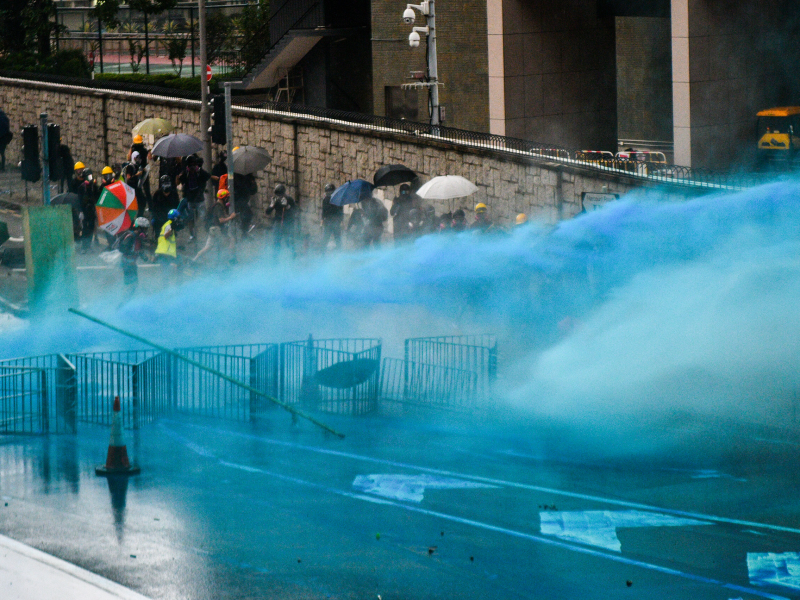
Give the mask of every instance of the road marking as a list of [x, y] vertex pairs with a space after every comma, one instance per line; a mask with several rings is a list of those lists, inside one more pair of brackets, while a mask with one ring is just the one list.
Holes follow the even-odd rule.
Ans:
[[353, 488], [363, 492], [401, 501], [419, 502], [423, 500], [425, 489], [459, 489], [496, 488], [497, 486], [479, 483], [446, 477], [427, 475], [372, 474], [372, 475], [358, 475], [353, 482]]
[[690, 518], [748, 527], [752, 527], [796, 534], [800, 535], [800, 529], [782, 526], [683, 511], [599, 496], [565, 491], [551, 488], [485, 477], [426, 467], [339, 451], [270, 439], [264, 437], [200, 425], [165, 420], [161, 423], [171, 423], [177, 425], [225, 434], [246, 439], [259, 440], [267, 444], [308, 451], [326, 455], [342, 457], [371, 463], [453, 477], [495, 485], [501, 487], [508, 487], [546, 493], [595, 502]]
[[630, 510], [626, 511], [540, 511], [540, 530], [542, 534], [551, 535], [566, 540], [603, 548], [621, 553], [621, 543], [617, 536], [617, 528], [667, 527], [705, 525], [712, 525], [712, 522], [690, 519], [655, 513]]
[[756, 585], [776, 585], [793, 589], [800, 590], [800, 553], [794, 552], [781, 553], [783, 554], [769, 553], [747, 553], [747, 563], [750, 583]]
[[[264, 469], [231, 462], [220, 459], [215, 459], [220, 465], [250, 473], [264, 475], [303, 486], [348, 498], [391, 507], [510, 536], [550, 546], [645, 569], [667, 575], [676, 576], [698, 583], [722, 587], [730, 590], [749, 594], [770, 600], [790, 600], [785, 597], [730, 583], [624, 557], [540, 536], [453, 515], [363, 494], [335, 488]], [[165, 429], [166, 434], [180, 441], [192, 443], [189, 449], [211, 459], [213, 454], [210, 450], [201, 447], [178, 434]]]

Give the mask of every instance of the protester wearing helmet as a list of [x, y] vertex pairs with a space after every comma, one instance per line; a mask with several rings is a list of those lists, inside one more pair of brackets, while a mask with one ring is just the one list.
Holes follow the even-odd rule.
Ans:
[[196, 222], [199, 217], [199, 210], [204, 199], [204, 192], [206, 185], [210, 178], [210, 174], [202, 168], [203, 164], [203, 159], [195, 155], [191, 155], [187, 159], [185, 167], [179, 176], [178, 181], [182, 186], [183, 197], [181, 201], [180, 210], [187, 223], [190, 234], [189, 239], [194, 240]]
[[208, 235], [206, 243], [193, 259], [193, 263], [197, 261], [205, 254], [214, 247], [217, 247], [216, 261], [218, 266], [220, 263], [223, 240], [226, 236], [228, 240], [228, 247], [231, 253], [230, 261], [235, 263], [235, 254], [233, 254], [235, 246], [235, 239], [232, 235], [227, 235], [228, 223], [238, 215], [234, 212], [229, 214], [230, 193], [227, 189], [221, 188], [216, 195], [216, 201], [209, 214], [208, 227]]
[[136, 134], [133, 139], [133, 143], [128, 151], [127, 160], [132, 163], [135, 162], [133, 154], [138, 153], [138, 164], [141, 174], [139, 175], [137, 191], [137, 199], [139, 203], [139, 214], [141, 215], [145, 208], [149, 203], [151, 199], [151, 188], [149, 179], [150, 167], [149, 163], [152, 158], [150, 150], [145, 146], [143, 136]]
[[177, 246], [176, 233], [179, 228], [179, 223], [181, 215], [177, 209], [170, 209], [167, 215], [168, 219], [161, 227], [157, 241], [155, 253], [156, 260], [166, 265], [173, 264], [180, 266], [177, 256]]
[[518, 226], [523, 225], [527, 223], [528, 219], [527, 215], [525, 213], [521, 213], [517, 215], [515, 223], [517, 227]]
[[101, 178], [98, 182], [99, 187], [104, 187], [112, 183], [114, 179], [114, 173], [113, 169], [109, 166], [105, 166], [101, 172]]
[[324, 195], [321, 202], [321, 219], [323, 232], [321, 243], [321, 251], [324, 255], [329, 242], [333, 238], [335, 249], [341, 249], [341, 233], [344, 214], [343, 207], [331, 203], [332, 194], [335, 190], [335, 186], [331, 183], [327, 183], [324, 187]]
[[69, 185], [69, 192], [76, 194], [79, 198], [78, 204], [80, 207], [75, 235], [76, 239], [81, 239], [80, 252], [85, 253], [90, 250], [96, 224], [96, 216], [95, 205], [97, 197], [91, 169], [87, 168], [83, 162], [77, 161], [74, 166], [73, 175]]
[[487, 232], [494, 226], [488, 216], [488, 207], [483, 203], [477, 203], [474, 210], [475, 214], [475, 219], [470, 226], [470, 229], [480, 232]]
[[284, 185], [279, 183], [274, 187], [274, 194], [266, 211], [267, 216], [272, 216], [272, 226], [275, 256], [277, 257], [283, 242], [289, 250], [294, 258], [296, 254], [295, 241], [296, 230], [299, 222], [299, 209], [294, 199], [286, 194], [286, 189]]
[[169, 175], [162, 175], [159, 180], [159, 187], [153, 195], [151, 204], [153, 220], [153, 234], [157, 236], [168, 219], [168, 214], [170, 210], [177, 209], [179, 202], [178, 194]]

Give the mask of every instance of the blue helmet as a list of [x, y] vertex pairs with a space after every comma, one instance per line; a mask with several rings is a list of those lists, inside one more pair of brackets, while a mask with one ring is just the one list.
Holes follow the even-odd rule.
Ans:
[[176, 209], [171, 209], [168, 213], [168, 217], [171, 221], [180, 217], [180, 212]]

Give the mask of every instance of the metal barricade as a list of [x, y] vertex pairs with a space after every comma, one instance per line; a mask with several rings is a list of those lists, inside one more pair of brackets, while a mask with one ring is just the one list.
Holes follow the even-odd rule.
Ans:
[[109, 352], [81, 354], [71, 354], [66, 357], [75, 367], [77, 378], [77, 421], [102, 425], [111, 425], [113, 418], [113, 408], [115, 396], [120, 398], [122, 426], [126, 428], [138, 428], [142, 423], [151, 422], [160, 415], [149, 406], [141, 406], [136, 374], [138, 365], [156, 356], [156, 352], [152, 350]]
[[381, 378], [381, 401], [453, 410], [460, 410], [476, 408], [478, 404], [477, 387], [477, 376], [475, 372], [452, 368], [391, 358], [385, 358], [382, 363]]
[[476, 374], [476, 397], [482, 400], [490, 399], [492, 387], [497, 377], [497, 340], [495, 335], [472, 335], [468, 336], [446, 336], [405, 339], [405, 359], [409, 364], [418, 363], [472, 372]]
[[[52, 433], [75, 432], [75, 405], [77, 397], [75, 371], [74, 367], [64, 355], [52, 354], [38, 356], [0, 360], [0, 368], [36, 369], [42, 371], [42, 379], [41, 390], [43, 401], [38, 409], [41, 413], [41, 429], [38, 433]], [[20, 387], [18, 393], [24, 393]], [[24, 383], [19, 381], [19, 386]]]
[[282, 344], [281, 354], [282, 364], [281, 400], [289, 404], [298, 404], [308, 409], [338, 414], [360, 415], [376, 411], [380, 379], [381, 340], [373, 338], [349, 338], [316, 340], [309, 336], [308, 340]]
[[35, 434], [47, 432], [48, 426], [46, 382], [44, 369], [4, 366], [0, 366], [0, 433], [20, 433]]
[[[171, 403], [176, 410], [197, 415], [242, 420], [246, 420], [264, 411], [269, 401], [209, 372], [176, 358], [174, 362], [174, 397]], [[191, 359], [270, 395], [276, 396], [279, 385], [279, 347], [274, 344], [250, 344], [177, 349], [180, 353]]]

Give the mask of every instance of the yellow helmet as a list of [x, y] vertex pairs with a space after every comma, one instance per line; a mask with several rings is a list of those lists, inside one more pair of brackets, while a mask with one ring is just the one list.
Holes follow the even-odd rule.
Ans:
[[83, 162], [77, 161], [74, 166], [74, 170], [81, 170], [86, 168]]
[[483, 203], [477, 203], [474, 210], [477, 214], [484, 213], [487, 211], [487, 206]]
[[135, 135], [133, 139], [133, 143], [136, 144], [141, 144], [143, 143], [143, 139], [141, 135]]
[[111, 167], [110, 166], [106, 166], [102, 169], [101, 173], [102, 175], [113, 174], [113, 171]]
[[526, 214], [525, 213], [521, 213], [517, 215], [516, 220], [516, 224], [519, 225], [525, 224], [528, 220], [528, 218]]

